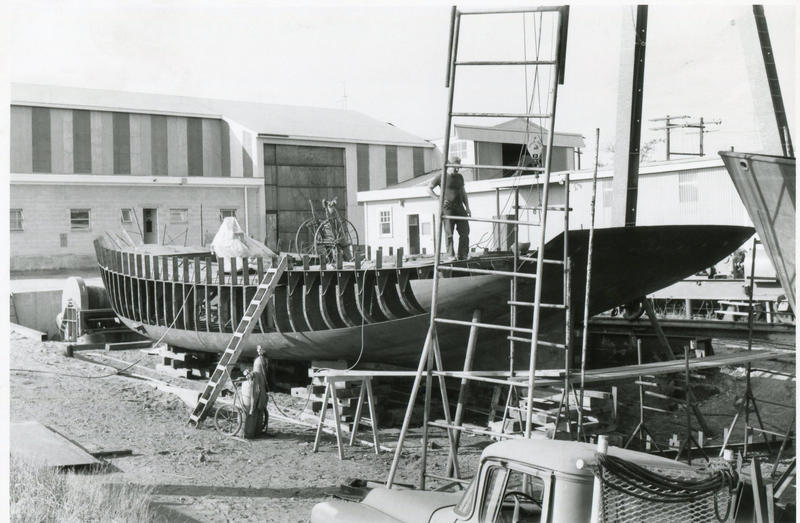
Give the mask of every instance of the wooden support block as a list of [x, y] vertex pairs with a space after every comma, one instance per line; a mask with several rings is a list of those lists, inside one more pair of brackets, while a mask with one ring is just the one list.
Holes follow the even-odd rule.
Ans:
[[152, 347], [153, 341], [151, 340], [146, 340], [142, 341], [123, 342], [109, 343], [105, 343], [105, 351], [120, 350], [126, 350], [148, 348]]

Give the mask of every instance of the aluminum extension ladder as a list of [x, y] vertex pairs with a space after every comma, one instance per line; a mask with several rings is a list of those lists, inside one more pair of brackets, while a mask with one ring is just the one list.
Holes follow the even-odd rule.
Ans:
[[252, 299], [235, 330], [189, 418], [189, 423], [197, 427], [207, 414], [218, 396], [230, 375], [230, 370], [237, 362], [241, 354], [244, 340], [250, 335], [269, 301], [273, 295], [280, 279], [287, 266], [287, 259], [285, 255], [280, 257], [278, 264], [266, 271]]
[[[565, 175], [565, 205], [548, 205], [556, 103], [558, 85], [563, 82], [569, 6], [549, 6], [525, 8], [462, 10], [454, 6], [451, 11], [450, 40], [446, 85], [449, 89], [444, 148], [444, 163], [441, 175], [439, 205], [429, 330], [424, 344], [406, 412], [386, 484], [388, 489], [392, 486], [423, 376], [426, 377], [425, 407], [423, 424], [420, 487], [424, 489], [426, 477], [461, 483], [457, 454], [457, 432], [467, 431], [460, 423], [461, 394], [454, 424], [444, 380], [446, 376], [490, 382], [527, 389], [527, 401], [525, 423], [525, 438], [531, 438], [533, 395], [537, 347], [544, 346], [562, 349], [565, 355], [565, 374], [562, 406], [570, 388], [569, 365], [569, 351], [571, 331], [569, 300], [569, 250], [567, 232], [569, 228], [569, 174]], [[520, 220], [519, 193], [515, 194], [514, 219], [455, 216], [442, 214], [448, 168], [475, 169], [504, 169], [527, 173], [544, 173], [541, 203], [536, 209], [541, 215], [538, 223]], [[525, 118], [527, 134], [529, 120], [546, 120], [548, 133], [544, 166], [522, 166], [449, 163], [448, 158], [453, 117], [463, 118]], [[550, 13], [558, 18], [554, 33], [553, 58], [545, 60], [535, 60], [477, 61], [458, 60], [460, 22], [463, 16], [506, 14], [520, 14], [524, 17], [527, 13]], [[522, 113], [498, 112], [459, 112], [453, 110], [456, 68], [480, 66], [552, 66], [547, 112], [538, 114], [532, 111], [532, 98], [526, 101], [526, 111]], [[495, 275], [510, 278], [510, 325], [480, 323], [479, 315], [468, 321], [440, 317], [437, 309], [440, 271]], [[505, 271], [441, 265], [443, 219], [472, 221], [511, 225], [514, 229], [513, 271]], [[444, 370], [436, 330], [438, 323], [471, 327], [470, 338], [480, 328], [507, 331], [508, 335], [511, 367], [506, 380], [489, 379], [471, 371], [471, 361], [465, 361], [464, 372], [448, 372]], [[445, 428], [451, 450], [445, 477], [426, 473], [428, 427]], [[562, 211], [564, 218], [564, 247], [562, 259], [544, 259], [548, 211]], [[564, 310], [566, 321], [564, 344], [539, 340], [540, 311], [545, 308]], [[562, 266], [564, 276], [563, 303], [542, 303], [542, 279], [545, 263]], [[540, 227], [538, 252], [536, 256], [519, 256], [519, 225]], [[530, 357], [527, 381], [514, 377], [514, 356], [515, 342], [530, 345]], [[438, 376], [444, 414], [444, 423], [431, 421], [429, 413], [432, 376]], [[521, 301], [517, 295], [519, 278], [535, 279], [533, 301]], [[532, 309], [532, 324], [530, 328], [517, 326], [517, 309], [521, 307]], [[535, 263], [536, 274], [520, 271], [520, 262]], [[555, 426], [557, 430], [561, 411], [560, 407]], [[482, 435], [488, 431], [475, 430]]]

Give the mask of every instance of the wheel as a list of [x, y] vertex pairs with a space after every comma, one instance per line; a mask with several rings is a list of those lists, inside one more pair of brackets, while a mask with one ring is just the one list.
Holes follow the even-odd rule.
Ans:
[[314, 252], [319, 256], [321, 261], [332, 264], [336, 262], [336, 257], [339, 251], [342, 255], [343, 261], [353, 261], [356, 254], [356, 247], [358, 244], [358, 234], [352, 223], [345, 219], [337, 218], [330, 218], [321, 222], [314, 235]]
[[232, 436], [237, 434], [243, 425], [244, 415], [243, 411], [238, 407], [231, 405], [222, 405], [217, 408], [214, 418], [214, 424], [217, 430], [225, 435]]
[[317, 220], [314, 218], [309, 218], [301, 223], [297, 230], [294, 244], [295, 252], [301, 255], [310, 255], [314, 254], [314, 237], [317, 227]]

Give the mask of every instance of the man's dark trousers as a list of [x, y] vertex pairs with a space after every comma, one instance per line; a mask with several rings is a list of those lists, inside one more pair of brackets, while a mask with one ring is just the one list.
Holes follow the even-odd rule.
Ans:
[[[451, 256], [454, 256], [453, 236], [454, 227], [459, 236], [458, 247], [458, 259], [461, 260], [467, 259], [469, 250], [469, 236], [470, 228], [467, 220], [458, 220], [444, 219], [443, 223], [444, 227], [447, 253]], [[455, 208], [445, 206], [445, 214], [456, 216], [468, 216], [462, 205]]]

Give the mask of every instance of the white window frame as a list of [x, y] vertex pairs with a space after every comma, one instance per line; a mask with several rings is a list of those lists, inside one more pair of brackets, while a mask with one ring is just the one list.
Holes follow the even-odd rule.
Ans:
[[219, 220], [221, 224], [224, 220], [224, 218], [230, 216], [238, 219], [237, 215], [238, 213], [238, 208], [219, 208]]
[[169, 224], [188, 224], [188, 215], [189, 211], [188, 208], [169, 208]]
[[[134, 210], [131, 208], [122, 208], [121, 211], [120, 218], [120, 222], [124, 224], [129, 224], [133, 223], [133, 214]], [[128, 214], [127, 221], [126, 219], [126, 210]]]
[[[392, 208], [388, 209], [384, 209], [379, 211], [379, 216], [378, 231], [380, 237], [393, 237], [393, 223]], [[388, 232], [384, 232], [384, 225], [388, 224]]]
[[[9, 221], [10, 231], [15, 232], [24, 231], [24, 223], [23, 210], [20, 208], [10, 208], [10, 219]], [[18, 220], [13, 219], [16, 212], [18, 215]], [[15, 228], [15, 223], [17, 225]]]
[[[70, 227], [70, 231], [75, 232], [91, 231], [91, 208], [69, 208]], [[73, 212], [86, 212], [87, 217], [86, 220], [86, 226], [80, 225], [81, 224], [76, 225], [75, 219], [73, 216]]]

